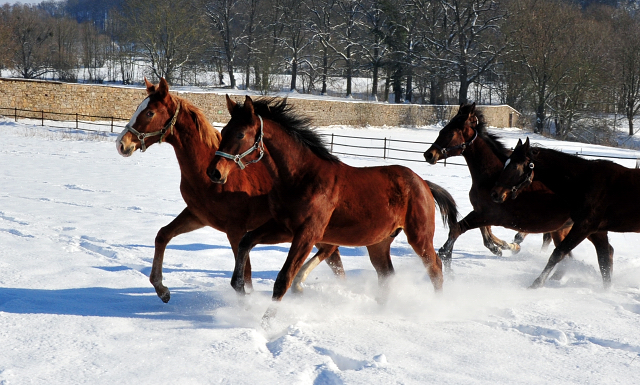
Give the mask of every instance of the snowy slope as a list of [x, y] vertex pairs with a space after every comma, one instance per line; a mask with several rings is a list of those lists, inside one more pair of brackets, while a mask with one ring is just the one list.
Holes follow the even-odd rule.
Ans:
[[[613, 289], [603, 291], [593, 247], [588, 243], [579, 246], [564, 278], [536, 291], [525, 289], [542, 270], [550, 251], [540, 252], [541, 235], [529, 235], [520, 254], [495, 258], [483, 245], [477, 229], [460, 237], [454, 249], [454, 275], [445, 277], [444, 293], [437, 297], [422, 265], [401, 235], [391, 247], [396, 272], [389, 301], [384, 307], [376, 304], [377, 279], [364, 248], [341, 248], [348, 279], [340, 283], [323, 264], [311, 274], [302, 297], [286, 294], [272, 330], [268, 332], [260, 328], [260, 318], [269, 304], [272, 286], [289, 245], [259, 246], [252, 253], [255, 292], [241, 306], [229, 283], [234, 260], [224, 234], [208, 228], [178, 237], [168, 247], [165, 259], [164, 282], [172, 291], [170, 304], [161, 303], [148, 281], [156, 232], [185, 208], [178, 189], [179, 171], [171, 145], [156, 146], [126, 159], [118, 155], [112, 141], [92, 140], [0, 119], [0, 384], [353, 384], [419, 384], [640, 383], [640, 263], [638, 234], [611, 234], [610, 240], [615, 249]], [[471, 210], [467, 195], [471, 180], [466, 167], [406, 162], [416, 173], [449, 189], [464, 215]], [[359, 136], [429, 141], [437, 137], [437, 128], [409, 129], [355, 129], [332, 127], [327, 132]], [[636, 156], [634, 152], [533, 137], [534, 141], [556, 148], [606, 155]], [[344, 162], [359, 166], [386, 164], [383, 160], [343, 157]], [[524, 134], [519, 130], [498, 131], [510, 147]], [[444, 243], [447, 233], [438, 218], [435, 242], [436, 249]], [[515, 231], [495, 228], [497, 236], [511, 241]]]

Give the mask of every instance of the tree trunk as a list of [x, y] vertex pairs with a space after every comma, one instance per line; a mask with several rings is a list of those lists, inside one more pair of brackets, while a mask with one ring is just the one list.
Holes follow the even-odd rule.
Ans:
[[534, 132], [537, 133], [541, 133], [543, 129], [544, 125], [545, 118], [545, 110], [544, 91], [538, 93], [538, 104], [536, 110], [536, 122]]
[[328, 47], [324, 47], [323, 58], [323, 64], [322, 85], [321, 95], [326, 95], [327, 93], [327, 89], [328, 67]]
[[352, 68], [351, 53], [351, 49], [352, 48], [348, 47], [346, 52], [347, 58], [347, 63], [346, 86], [346, 96], [347, 98], [351, 96], [352, 94]]
[[412, 75], [410, 74], [408, 75], [407, 76], [407, 80], [406, 87], [405, 100], [406, 102], [411, 103], [412, 101], [412, 93], [413, 89], [412, 80]]
[[459, 89], [459, 99], [458, 103], [461, 104], [466, 104], [468, 101], [468, 92], [469, 84], [467, 76], [467, 72], [466, 68], [463, 67], [460, 74], [459, 79], [460, 84]]
[[297, 70], [298, 64], [297, 59], [294, 58], [292, 61], [291, 76], [291, 78], [290, 91], [294, 91], [296, 90]]

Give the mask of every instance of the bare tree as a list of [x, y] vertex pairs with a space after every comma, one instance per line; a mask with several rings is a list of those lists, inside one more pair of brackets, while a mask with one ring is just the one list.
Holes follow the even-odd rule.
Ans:
[[533, 88], [534, 106], [536, 116], [535, 131], [540, 133], [545, 125], [547, 104], [555, 95], [563, 81], [567, 78], [571, 69], [571, 63], [570, 56], [575, 48], [577, 37], [575, 27], [579, 22], [579, 10], [570, 5], [550, 0], [524, 0], [512, 3], [511, 15], [505, 29], [509, 40], [513, 47], [514, 53], [530, 80]]
[[220, 39], [222, 46], [222, 53], [226, 64], [226, 68], [230, 81], [230, 88], [236, 88], [236, 82], [234, 72], [235, 56], [243, 38], [239, 29], [235, 25], [244, 9], [242, 2], [239, 0], [213, 0], [206, 2], [205, 9], [209, 24], [214, 32]]
[[11, 31], [11, 38], [14, 42], [12, 49], [9, 53], [12, 68], [18, 72], [23, 78], [35, 78], [43, 75], [51, 71], [51, 55], [53, 40], [53, 28], [48, 15], [43, 11], [33, 6], [27, 5], [14, 5], [9, 12], [9, 20]]
[[640, 111], [640, 14], [632, 14], [625, 10], [621, 10], [616, 14], [612, 24], [614, 29], [615, 42], [613, 50], [614, 59], [616, 64], [614, 75], [620, 91], [620, 104], [622, 107], [629, 125], [629, 135], [635, 135], [633, 121], [635, 117]]
[[336, 15], [336, 0], [310, 0], [307, 5], [311, 16], [311, 21], [309, 24], [309, 29], [313, 39], [319, 43], [321, 47], [319, 66], [321, 70], [322, 87], [321, 92], [322, 96], [327, 94], [327, 83], [330, 70], [334, 70], [334, 61], [332, 55], [333, 51], [333, 40], [334, 36], [333, 32]]
[[125, 26], [126, 33], [139, 48], [144, 57], [148, 62], [149, 69], [155, 78], [164, 77], [168, 82], [172, 82], [179, 69], [190, 60], [191, 55], [203, 49], [206, 36], [203, 32], [202, 19], [198, 17], [198, 13], [193, 0], [126, 0], [121, 11], [123, 16], [122, 22]]

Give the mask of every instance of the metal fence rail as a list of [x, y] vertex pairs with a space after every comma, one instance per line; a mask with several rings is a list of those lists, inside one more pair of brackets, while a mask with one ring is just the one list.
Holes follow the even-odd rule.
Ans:
[[[397, 161], [424, 162], [422, 153], [431, 146], [431, 142], [412, 141], [387, 138], [375, 138], [354, 136], [331, 133], [321, 133], [329, 146], [331, 153], [338, 155], [385, 159]], [[41, 125], [45, 126], [45, 121], [75, 123], [75, 129], [92, 132], [108, 132], [121, 131], [125, 127], [127, 119], [115, 117], [96, 116], [76, 113], [64, 113], [40, 110], [28, 110], [24, 109], [0, 107], [0, 114], [15, 120], [22, 119], [28, 119], [40, 121]], [[574, 154], [586, 157], [602, 159], [614, 159], [638, 161], [640, 157], [606, 156], [577, 152]], [[342, 139], [374, 142], [374, 144], [360, 145], [349, 143]], [[445, 165], [466, 166], [467, 163], [449, 162], [445, 159], [441, 164]], [[48, 127], [69, 129], [73, 127], [47, 124]], [[409, 157], [403, 157], [395, 153], [416, 155]], [[407, 144], [411, 144], [415, 148], [408, 148]], [[423, 150], [415, 150], [416, 146]]]

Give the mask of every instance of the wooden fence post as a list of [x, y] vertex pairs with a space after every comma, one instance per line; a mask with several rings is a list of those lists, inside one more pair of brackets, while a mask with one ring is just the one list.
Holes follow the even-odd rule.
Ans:
[[75, 114], [76, 129], [78, 129], [78, 113]]
[[332, 132], [331, 136], [330, 151], [330, 153], [333, 153], [333, 147], [334, 139], [334, 135]]
[[387, 145], [387, 139], [385, 136], [384, 140], [383, 157], [383, 159], [386, 159]]
[[17, 121], [17, 107], [14, 107], [14, 119], [16, 123]]
[[41, 110], [41, 126], [44, 126], [44, 112], [45, 111]]

